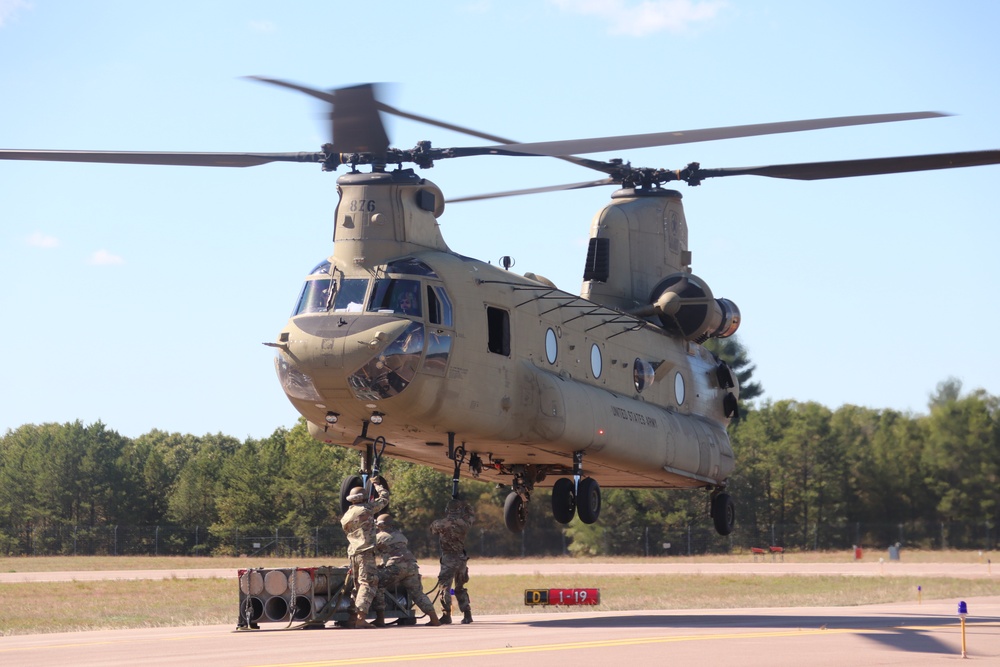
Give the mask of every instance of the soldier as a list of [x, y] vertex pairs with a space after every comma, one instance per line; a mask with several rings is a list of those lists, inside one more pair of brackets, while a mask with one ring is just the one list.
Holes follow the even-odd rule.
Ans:
[[441, 552], [438, 585], [443, 612], [440, 618], [442, 624], [451, 624], [451, 597], [450, 590], [454, 581], [454, 590], [460, 610], [464, 612], [462, 623], [467, 624], [473, 621], [471, 613], [470, 600], [465, 585], [469, 580], [467, 563], [468, 557], [464, 547], [466, 535], [475, 520], [474, 509], [457, 495], [447, 505], [445, 518], [434, 521], [430, 527], [431, 533], [439, 536]]
[[389, 501], [389, 492], [384, 479], [380, 476], [375, 476], [372, 481], [378, 497], [366, 503], [366, 494], [363, 487], [354, 487], [346, 498], [351, 504], [340, 521], [349, 542], [348, 553], [349, 562], [353, 573], [356, 590], [354, 600], [356, 613], [347, 626], [355, 628], [370, 628], [375, 627], [366, 621], [367, 612], [378, 587], [378, 578], [375, 559], [375, 515], [387, 506]]
[[385, 624], [384, 612], [385, 602], [384, 591], [391, 587], [400, 586], [404, 587], [409, 597], [431, 620], [426, 625], [439, 626], [440, 622], [431, 601], [423, 592], [418, 563], [408, 547], [408, 541], [404, 534], [397, 528], [388, 514], [381, 514], [376, 521], [377, 528], [375, 554], [384, 560], [378, 568], [379, 590], [372, 607], [376, 610], [375, 626], [381, 626]]

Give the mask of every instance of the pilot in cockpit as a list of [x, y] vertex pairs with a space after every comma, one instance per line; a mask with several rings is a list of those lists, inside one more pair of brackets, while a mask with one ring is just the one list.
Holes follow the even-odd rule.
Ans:
[[408, 315], [420, 315], [419, 305], [415, 292], [409, 289], [403, 289], [398, 295], [396, 305], [394, 309], [397, 312]]

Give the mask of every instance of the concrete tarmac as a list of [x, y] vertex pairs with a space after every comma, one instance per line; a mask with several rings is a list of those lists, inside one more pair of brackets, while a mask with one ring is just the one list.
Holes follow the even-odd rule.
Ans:
[[[611, 612], [596, 613], [550, 610], [540, 613], [477, 617], [471, 625], [391, 627], [372, 630], [327, 629], [235, 631], [233, 625], [28, 635], [0, 638], [0, 664], [9, 667], [111, 667], [115, 666], [312, 667], [355, 665], [505, 665], [521, 663], [583, 666], [681, 664], [755, 666], [937, 665], [961, 659], [963, 635], [955, 601], [932, 601], [855, 607]], [[982, 664], [1000, 664], [1000, 597], [967, 599], [970, 614], [965, 627], [966, 657]]]

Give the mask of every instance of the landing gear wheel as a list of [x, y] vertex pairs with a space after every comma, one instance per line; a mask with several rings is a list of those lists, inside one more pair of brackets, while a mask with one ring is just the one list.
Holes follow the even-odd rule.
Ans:
[[568, 524], [572, 519], [576, 511], [576, 498], [574, 484], [572, 480], [567, 478], [560, 478], [555, 482], [552, 492], [552, 507], [553, 515], [556, 521], [562, 524]]
[[340, 491], [340, 500], [341, 514], [343, 515], [352, 504], [346, 499], [352, 488], [363, 486], [361, 477], [357, 475], [348, 475], [343, 480]]
[[507, 528], [514, 533], [522, 533], [527, 519], [527, 508], [521, 496], [517, 492], [512, 492], [506, 497], [504, 508], [504, 518]]
[[597, 521], [600, 513], [601, 505], [600, 487], [596, 480], [588, 477], [580, 480], [578, 485], [577, 512], [581, 521], [586, 524], [592, 524]]
[[735, 510], [733, 501], [728, 493], [720, 493], [712, 499], [711, 508], [711, 512], [715, 527], [718, 533], [723, 536], [728, 535], [733, 531], [735, 524]]

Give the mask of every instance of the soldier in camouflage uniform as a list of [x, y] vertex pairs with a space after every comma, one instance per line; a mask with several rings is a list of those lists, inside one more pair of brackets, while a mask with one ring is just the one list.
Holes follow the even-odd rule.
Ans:
[[353, 573], [356, 590], [354, 600], [356, 612], [348, 626], [355, 628], [369, 628], [374, 627], [366, 621], [368, 610], [378, 588], [378, 578], [375, 559], [375, 515], [389, 504], [389, 491], [382, 476], [375, 476], [372, 481], [378, 497], [366, 502], [367, 495], [363, 487], [354, 487], [347, 498], [351, 505], [340, 520], [349, 543], [348, 556], [351, 569]]
[[397, 528], [388, 514], [381, 514], [376, 521], [377, 530], [375, 551], [376, 557], [383, 559], [378, 568], [379, 590], [372, 605], [376, 612], [375, 625], [384, 625], [385, 590], [402, 585], [412, 602], [431, 619], [427, 625], [438, 626], [440, 622], [431, 601], [423, 592], [418, 563], [408, 547], [408, 541], [404, 534]]
[[445, 518], [434, 521], [430, 527], [431, 533], [439, 536], [441, 551], [438, 585], [443, 612], [440, 618], [442, 624], [451, 624], [451, 597], [450, 590], [453, 586], [460, 610], [464, 612], [462, 623], [467, 624], [473, 621], [471, 613], [470, 600], [465, 585], [469, 580], [467, 562], [468, 558], [464, 545], [467, 533], [475, 521], [474, 509], [467, 502], [455, 496], [447, 505]]

